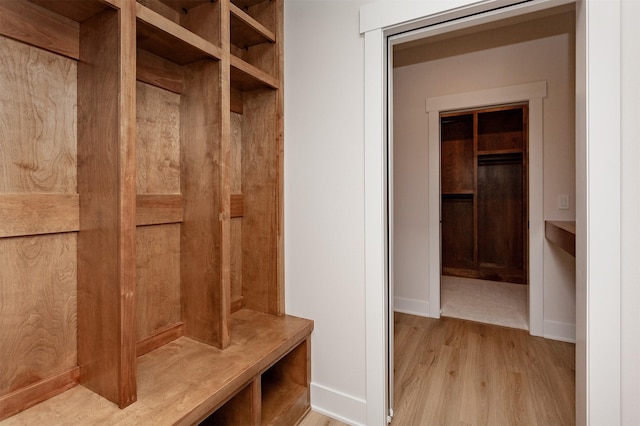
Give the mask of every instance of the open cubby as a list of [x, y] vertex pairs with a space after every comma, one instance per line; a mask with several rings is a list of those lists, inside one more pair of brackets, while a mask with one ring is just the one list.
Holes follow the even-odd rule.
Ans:
[[269, 425], [289, 424], [302, 416], [309, 407], [309, 393], [307, 389], [309, 385], [309, 379], [308, 360], [310, 352], [308, 340], [298, 346], [262, 374], [261, 379], [262, 424]]
[[[232, 3], [228, 0], [7, 0], [0, 3], [0, 123], [7, 133], [0, 150], [0, 206], [4, 217], [0, 229], [0, 418], [10, 424], [50, 423], [53, 418], [63, 423], [196, 424], [211, 415], [232, 424], [259, 424], [264, 414], [275, 411], [269, 395], [287, 395], [301, 367], [305, 372], [290, 405], [299, 416], [309, 407], [309, 340], [313, 322], [284, 315], [282, 180], [282, 1]], [[273, 416], [284, 424], [294, 424], [299, 418], [290, 414]]]

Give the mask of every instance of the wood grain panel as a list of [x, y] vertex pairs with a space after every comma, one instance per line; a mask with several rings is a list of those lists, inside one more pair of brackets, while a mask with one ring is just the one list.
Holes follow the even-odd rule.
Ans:
[[478, 169], [478, 260], [480, 269], [496, 269], [495, 273], [499, 275], [501, 269], [504, 273], [515, 274], [519, 271], [520, 281], [526, 280], [524, 273], [524, 255], [525, 245], [524, 227], [525, 207], [523, 195], [523, 170], [522, 159], [515, 159], [496, 158], [493, 162], [479, 162]]
[[242, 92], [236, 89], [231, 88], [230, 99], [231, 107], [230, 105], [231, 112], [239, 114], [243, 114], [243, 96]]
[[232, 301], [239, 300], [241, 305], [244, 303], [242, 299], [243, 298], [242, 273], [243, 268], [242, 249], [242, 218], [235, 218], [231, 220], [230, 232], [231, 234], [230, 253], [230, 297]]
[[137, 139], [136, 150], [136, 187], [138, 194], [175, 194], [180, 193], [180, 95], [137, 81], [136, 86], [137, 95], [136, 100]]
[[242, 194], [231, 194], [230, 199], [230, 214], [231, 218], [243, 217], [244, 212], [244, 198]]
[[[242, 221], [241, 217], [233, 218], [233, 213], [230, 228], [230, 295], [232, 302], [232, 310], [243, 305], [242, 272]], [[230, 148], [230, 192], [239, 194], [242, 190], [242, 115], [235, 113], [231, 113], [230, 118], [231, 127]], [[242, 213], [244, 214], [244, 197], [243, 200], [243, 209]]]
[[242, 233], [242, 282], [245, 306], [260, 311], [274, 314], [280, 312], [279, 286], [277, 277], [278, 249], [278, 154], [276, 124], [276, 92], [268, 90], [245, 93], [245, 111], [242, 121], [242, 192], [244, 196], [244, 211]]
[[135, 34], [134, 2], [125, 2], [120, 12], [104, 11], [81, 24], [80, 60], [78, 71], [78, 158], [78, 189], [81, 204], [80, 221], [81, 227], [78, 237], [78, 332], [79, 336], [78, 359], [81, 370], [81, 384], [123, 407], [136, 400], [135, 347], [135, 334], [130, 332], [135, 328], [135, 178]]
[[75, 61], [8, 39], [0, 37], [0, 132], [2, 139], [0, 146], [0, 192], [29, 193], [76, 193], [76, 151], [77, 129], [76, 125], [77, 69]]
[[469, 197], [443, 197], [441, 206], [442, 246], [442, 268], [449, 268], [470, 269], [475, 268], [474, 212], [473, 199], [470, 195]]
[[136, 232], [136, 320], [137, 326], [136, 336], [137, 342], [145, 339], [168, 327], [181, 321], [180, 282], [180, 225], [176, 224], [139, 227]]
[[269, 1], [258, 0], [260, 1], [250, 0], [246, 1], [242, 0], [233, 0], [234, 5], [235, 5], [242, 9], [250, 16], [274, 33], [275, 41], [281, 40], [282, 35], [277, 28], [284, 20], [277, 18], [284, 16], [279, 13], [283, 11], [279, 7], [278, 2], [273, 0]]
[[0, 194], [0, 216], [2, 220], [0, 224], [0, 238], [6, 237], [79, 231], [79, 196], [75, 194]]
[[168, 224], [173, 223], [178, 223], [183, 221], [183, 200], [181, 195], [177, 194], [145, 194], [137, 196], [136, 207], [136, 226]]
[[527, 107], [520, 106], [516, 108], [510, 108], [493, 111], [478, 113], [478, 151], [499, 150], [524, 149], [526, 123]]
[[[181, 13], [181, 25], [216, 46], [222, 46], [221, 37], [222, 32], [227, 33], [229, 32], [223, 28], [223, 23], [221, 20], [221, 11], [223, 7], [222, 2], [206, 1], [202, 1], [189, 7], [187, 13]], [[222, 60], [222, 53], [217, 57]]]
[[182, 227], [181, 250], [182, 315], [185, 326], [185, 335], [219, 347], [226, 347], [229, 338], [227, 326], [229, 307], [224, 301], [228, 299], [228, 291], [222, 283], [221, 245], [222, 233], [220, 213], [224, 211], [221, 204], [224, 200], [220, 193], [222, 185], [220, 178], [220, 157], [221, 123], [218, 87], [209, 83], [219, 78], [219, 64], [212, 61], [203, 61], [185, 67], [185, 86], [181, 100], [182, 192], [184, 199], [184, 219]]
[[183, 82], [184, 78], [182, 68], [174, 63], [141, 49], [137, 49], [137, 69], [136, 76], [137, 80], [161, 88], [165, 89], [178, 94], [182, 93]]
[[474, 127], [473, 118], [473, 114], [450, 117], [445, 116], [441, 118], [441, 189], [442, 193], [450, 193], [473, 192], [475, 188], [474, 165], [474, 144], [473, 131]]
[[54, 235], [0, 239], [0, 360], [0, 396], [49, 378], [63, 373], [77, 366], [76, 342], [77, 310], [76, 234], [52, 234]]
[[25, 0], [3, 0], [0, 4], [0, 34], [49, 51], [75, 59], [79, 59], [79, 28], [78, 23], [58, 15]]
[[230, 148], [230, 193], [242, 193], [242, 115], [238, 113], [232, 113], [230, 117], [231, 123]]

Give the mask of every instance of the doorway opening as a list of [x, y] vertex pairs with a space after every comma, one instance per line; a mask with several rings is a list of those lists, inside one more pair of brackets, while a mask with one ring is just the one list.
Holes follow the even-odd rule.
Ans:
[[528, 261], [528, 103], [493, 106], [478, 109], [440, 113], [440, 177], [441, 297], [442, 316], [452, 317], [528, 330], [527, 305]]
[[[441, 275], [443, 271], [454, 266], [441, 259], [448, 243], [457, 244], [440, 237], [447, 201], [454, 210], [466, 202], [473, 206], [475, 194], [441, 194], [441, 135], [443, 118], [493, 106], [523, 107], [523, 121], [526, 125], [528, 146], [523, 145], [519, 166], [514, 167], [518, 156], [503, 146], [505, 159], [483, 152], [484, 173], [495, 174], [495, 167], [521, 168], [523, 201], [521, 226], [523, 243], [519, 274], [513, 271], [502, 274], [514, 281], [527, 283], [526, 326], [532, 335], [543, 336], [545, 332], [544, 302], [556, 289], [545, 295], [545, 283], [565, 280], [562, 271], [570, 263], [559, 265], [544, 240], [544, 218], [558, 214], [548, 200], [554, 200], [556, 191], [575, 194], [575, 7], [570, 4], [540, 12], [445, 33], [438, 33], [425, 39], [414, 39], [402, 44], [391, 43], [390, 85], [389, 180], [389, 217], [390, 301], [394, 311], [439, 319], [442, 313]], [[552, 309], [565, 310], [569, 321], [575, 321], [575, 288], [573, 292]], [[482, 263], [494, 263], [478, 254], [478, 248], [472, 245], [471, 255], [475, 269]], [[476, 244], [477, 216], [467, 227], [466, 235]], [[468, 278], [492, 278], [485, 268], [485, 276], [478, 272]], [[545, 273], [544, 259], [552, 259], [552, 268]], [[467, 206], [467, 218], [479, 215]], [[393, 311], [389, 311], [390, 326], [393, 327]], [[391, 387], [389, 404], [393, 407], [393, 391]], [[390, 329], [388, 342], [393, 343], [393, 333]], [[428, 117], [428, 125], [424, 126], [425, 110]], [[393, 382], [393, 367], [388, 381]]]

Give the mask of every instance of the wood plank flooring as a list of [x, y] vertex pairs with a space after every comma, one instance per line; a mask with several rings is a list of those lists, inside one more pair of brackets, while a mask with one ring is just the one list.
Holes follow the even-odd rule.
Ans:
[[526, 331], [450, 318], [433, 319], [395, 313], [395, 415], [391, 425], [575, 425], [575, 345], [530, 336]]
[[[550, 426], [575, 424], [575, 345], [531, 336], [526, 331], [450, 318], [434, 319], [395, 313], [395, 413], [392, 426], [471, 425], [531, 425]], [[300, 426], [343, 426], [344, 423], [311, 411], [301, 422]]]
[[300, 422], [297, 426], [347, 426], [346, 424], [337, 420], [314, 411], [309, 411], [305, 416]]

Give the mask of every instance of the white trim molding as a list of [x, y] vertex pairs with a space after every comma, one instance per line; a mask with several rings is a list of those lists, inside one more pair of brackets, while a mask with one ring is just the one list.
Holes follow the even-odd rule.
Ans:
[[561, 322], [548, 320], [544, 320], [544, 337], [548, 339], [556, 340], [565, 342], [574, 343], [576, 342], [576, 328], [575, 324]]
[[[341, 392], [321, 385], [317, 383], [311, 383], [312, 409], [319, 413], [351, 425], [366, 425], [367, 405], [365, 400]], [[339, 411], [340, 415], [336, 414]]]
[[535, 336], [545, 336], [544, 311], [544, 261], [543, 163], [543, 100], [547, 95], [547, 81], [538, 81], [524, 84], [499, 87], [427, 98], [424, 106], [429, 117], [429, 183], [428, 187], [429, 209], [429, 296], [431, 317], [440, 318], [440, 177], [440, 134], [439, 117], [441, 112], [520, 102], [529, 102], [529, 147], [528, 151], [529, 189], [529, 308], [529, 333]]
[[425, 317], [430, 317], [429, 302], [424, 300], [413, 299], [397, 297], [394, 297], [394, 311], [396, 312], [420, 316]]

